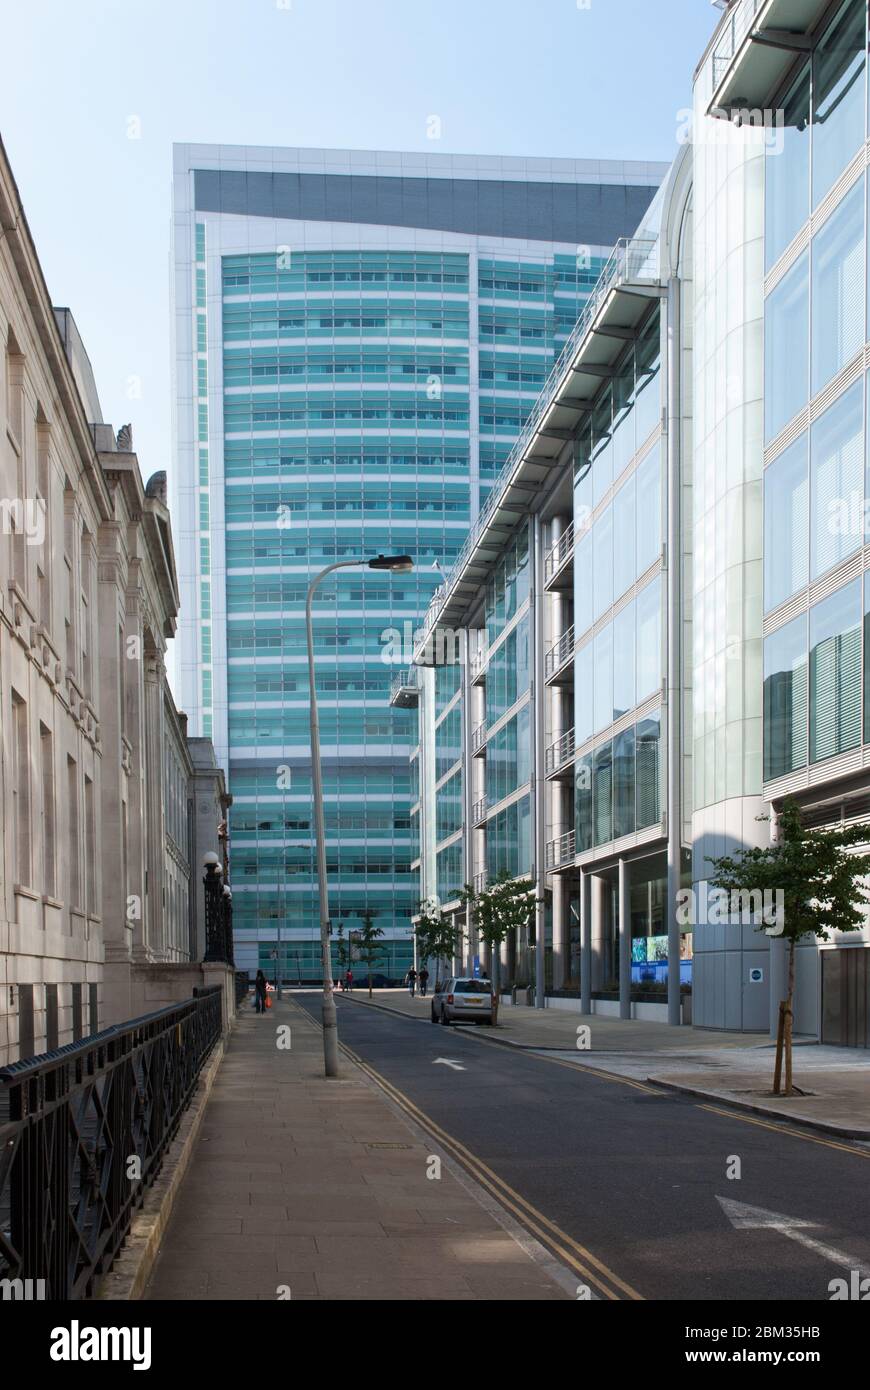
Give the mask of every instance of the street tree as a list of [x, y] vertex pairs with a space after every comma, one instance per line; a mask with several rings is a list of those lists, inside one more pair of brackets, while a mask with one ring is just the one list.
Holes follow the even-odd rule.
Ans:
[[[870, 893], [861, 881], [867, 870], [867, 860], [854, 852], [857, 846], [868, 843], [870, 832], [865, 825], [810, 829], [803, 825], [800, 808], [794, 798], [786, 799], [779, 814], [775, 841], [766, 848], [743, 848], [733, 856], [707, 857], [713, 866], [712, 885], [728, 893], [730, 902], [745, 902], [748, 896], [778, 905], [772, 926], [769, 910], [755, 929], [783, 938], [788, 944], [787, 997], [780, 1002], [773, 1094], [793, 1094], [792, 1048], [795, 982], [795, 948], [799, 942], [811, 936], [828, 941], [832, 932], [852, 932], [866, 925]], [[785, 1063], [785, 1085], [781, 1092], [783, 1059]]]
[[374, 926], [374, 920], [377, 914], [373, 909], [367, 908], [361, 914], [363, 925], [362, 929], [357, 933], [359, 957], [367, 966], [369, 999], [372, 997], [372, 968], [380, 959], [383, 949], [378, 939], [384, 936], [383, 930]]
[[492, 976], [494, 991], [498, 992], [500, 981], [500, 946], [515, 932], [529, 927], [533, 919], [535, 886], [531, 879], [512, 877], [508, 870], [501, 870], [493, 882], [477, 893], [471, 885], [464, 886], [460, 900], [469, 910], [471, 924], [482, 940], [490, 949], [493, 963]]
[[436, 964], [436, 983], [441, 960], [452, 961], [461, 951], [464, 938], [463, 927], [455, 919], [453, 913], [444, 913], [437, 899], [430, 897], [419, 902], [418, 921], [414, 931], [420, 960], [434, 960]]

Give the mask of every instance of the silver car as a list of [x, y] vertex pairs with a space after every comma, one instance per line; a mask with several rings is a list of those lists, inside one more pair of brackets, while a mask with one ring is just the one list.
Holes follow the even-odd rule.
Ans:
[[469, 1022], [492, 1025], [494, 1021], [494, 999], [491, 981], [469, 977], [448, 979], [437, 984], [431, 1003], [431, 1022], [446, 1025], [456, 1022]]

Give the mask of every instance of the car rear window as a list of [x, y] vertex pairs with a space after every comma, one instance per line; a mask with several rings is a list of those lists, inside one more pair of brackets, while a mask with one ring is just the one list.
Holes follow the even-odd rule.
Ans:
[[490, 982], [479, 980], [460, 980], [455, 982], [454, 987], [454, 993], [458, 993], [477, 994], [490, 992]]

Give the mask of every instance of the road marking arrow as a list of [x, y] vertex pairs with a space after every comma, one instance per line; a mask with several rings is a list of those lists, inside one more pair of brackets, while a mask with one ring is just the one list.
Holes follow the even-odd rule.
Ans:
[[773, 1229], [802, 1245], [835, 1265], [857, 1270], [865, 1277], [870, 1271], [861, 1260], [811, 1237], [804, 1233], [807, 1228], [818, 1228], [819, 1223], [781, 1214], [721, 1197], [716, 1198], [735, 1229]]
[[447, 1066], [454, 1070], [463, 1071], [466, 1069], [463, 1065], [451, 1059], [443, 1058], [434, 1059], [433, 1064], [442, 1064]]

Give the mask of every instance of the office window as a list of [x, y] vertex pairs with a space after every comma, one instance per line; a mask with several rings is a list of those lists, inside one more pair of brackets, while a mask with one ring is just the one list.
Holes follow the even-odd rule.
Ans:
[[808, 436], [804, 434], [769, 465], [764, 474], [764, 610], [769, 611], [798, 591], [807, 583], [809, 566], [808, 551]]
[[764, 692], [763, 696], [764, 778], [768, 780], [782, 776], [806, 765], [807, 753], [807, 617], [802, 615], [766, 638], [764, 645]]
[[26, 704], [13, 690], [12, 695], [12, 824], [14, 844], [15, 883], [22, 886], [31, 886], [31, 784], [27, 708]]
[[816, 394], [861, 348], [865, 340], [865, 186], [862, 178], [850, 191], [814, 238], [812, 245], [812, 395]]
[[51, 731], [40, 722], [40, 741], [42, 801], [43, 892], [54, 898], [56, 887], [55, 797], [53, 754], [53, 741]]
[[661, 819], [661, 777], [660, 748], [661, 718], [658, 712], [636, 725], [636, 825], [638, 830], [658, 823]]
[[777, 139], [766, 146], [765, 169], [765, 247], [766, 269], [770, 269], [804, 224], [809, 214], [810, 86], [810, 69], [808, 64], [803, 70], [781, 103], [783, 123]]
[[613, 837], [612, 812], [613, 784], [612, 745], [610, 741], [594, 750], [593, 791], [594, 840], [595, 846], [610, 841]]
[[[637, 572], [637, 554], [635, 508], [635, 476], [633, 473], [615, 495], [612, 503], [613, 523], [613, 595], [615, 600], [634, 583]], [[641, 525], [648, 524], [645, 518], [637, 517]]]
[[608, 623], [593, 639], [594, 657], [594, 732], [607, 727], [613, 720], [614, 715], [613, 700], [613, 625]]
[[592, 481], [593, 507], [597, 506], [613, 482], [612, 419], [612, 389], [608, 386], [602, 399], [592, 412], [591, 424], [592, 428]]
[[593, 530], [587, 530], [576, 545], [574, 573], [574, 594], [575, 598], [574, 617], [575, 630], [579, 636], [593, 624]]
[[859, 380], [832, 405], [814, 424], [811, 431], [810, 462], [811, 516], [811, 577], [815, 579], [857, 549], [863, 541], [863, 492], [864, 470], [863, 433], [863, 380]]
[[71, 758], [67, 756], [68, 858], [67, 872], [68, 880], [68, 901], [71, 908], [79, 908], [81, 903], [80, 837], [79, 832], [79, 793], [77, 763]]
[[857, 151], [865, 137], [865, 0], [846, 0], [815, 48], [813, 59], [813, 206], [817, 205]]
[[593, 733], [594, 712], [593, 707], [594, 669], [594, 642], [590, 639], [578, 653], [575, 662], [575, 740], [577, 746], [581, 746]]
[[591, 752], [578, 760], [575, 771], [575, 848], [578, 853], [591, 849], [594, 843], [593, 784], [593, 758]]
[[613, 602], [613, 522], [612, 507], [608, 507], [592, 528], [594, 575], [594, 618], [596, 622]]
[[613, 775], [614, 793], [613, 816], [613, 838], [617, 839], [625, 835], [633, 833], [635, 829], [635, 728], [631, 727], [618, 735], [613, 741]]
[[620, 719], [636, 704], [635, 691], [636, 641], [635, 628], [635, 604], [632, 600], [615, 617], [612, 624], [613, 636], [613, 719]]
[[636, 609], [636, 632], [637, 648], [636, 671], [636, 702], [641, 702], [660, 688], [662, 679], [661, 626], [661, 581], [658, 575], [654, 580], [638, 593], [635, 601]]
[[861, 606], [860, 580], [855, 580], [810, 610], [810, 762], [815, 763], [856, 746], [861, 741]]
[[765, 441], [772, 440], [807, 402], [809, 383], [809, 255], [805, 252], [768, 297], [765, 304], [764, 350], [765, 364]]
[[86, 877], [86, 889], [87, 897], [86, 908], [89, 915], [95, 917], [98, 913], [98, 904], [96, 866], [96, 836], [94, 782], [85, 775], [84, 784], [85, 833]]
[[636, 473], [636, 515], [637, 521], [636, 544], [636, 575], [641, 576], [659, 558], [662, 548], [662, 483], [661, 446], [657, 443], [638, 467]]

